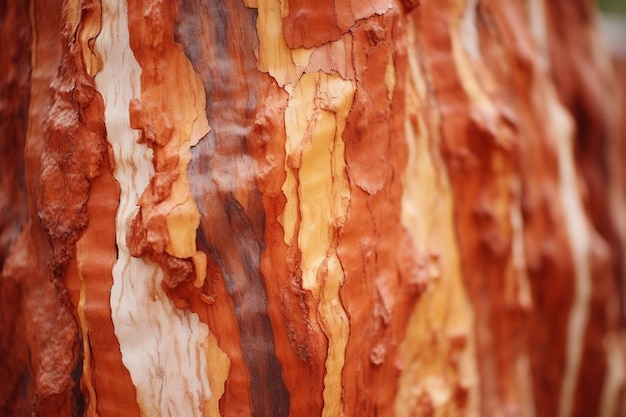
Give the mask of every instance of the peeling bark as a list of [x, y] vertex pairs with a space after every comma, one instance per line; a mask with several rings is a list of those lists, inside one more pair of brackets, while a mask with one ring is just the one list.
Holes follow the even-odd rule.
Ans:
[[592, 2], [461, 0], [442, 2], [395, 1], [211, 0], [68, 0], [0, 1], [0, 151], [0, 302], [0, 415], [85, 416], [151, 415], [256, 416], [617, 416], [626, 412], [625, 276], [626, 180], [620, 158], [625, 155], [626, 84], [624, 60], [605, 47]]

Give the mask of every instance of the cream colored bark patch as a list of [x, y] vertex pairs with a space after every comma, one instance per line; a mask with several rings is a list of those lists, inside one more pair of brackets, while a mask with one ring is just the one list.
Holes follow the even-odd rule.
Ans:
[[[610, 335], [604, 340], [604, 345], [607, 361], [607, 374], [604, 383], [600, 405], [600, 417], [611, 417], [616, 416], [620, 406], [620, 391], [624, 386], [626, 379], [626, 347], [622, 335]], [[622, 412], [626, 411], [626, 408], [621, 408]]]
[[548, 93], [546, 99], [550, 113], [547, 118], [550, 122], [550, 133], [555, 145], [558, 161], [560, 185], [560, 195], [561, 203], [564, 208], [564, 217], [574, 264], [574, 297], [568, 321], [566, 342], [566, 365], [561, 387], [559, 406], [559, 417], [569, 417], [573, 410], [575, 390], [583, 354], [584, 340], [589, 317], [589, 307], [592, 291], [590, 260], [590, 237], [586, 218], [579, 190], [574, 158], [573, 143], [573, 123], [570, 116], [561, 105], [557, 98], [557, 94], [552, 85], [546, 83], [542, 89]]
[[157, 266], [143, 259], [131, 258], [126, 243], [126, 239], [129, 223], [136, 213], [139, 195], [145, 188], [153, 172], [152, 153], [146, 146], [137, 144], [138, 133], [130, 128], [129, 115], [129, 102], [140, 95], [140, 69], [129, 46], [126, 2], [104, 0], [102, 4], [102, 29], [96, 41], [96, 47], [102, 58], [103, 69], [96, 77], [96, 84], [105, 101], [105, 120], [109, 142], [112, 146], [115, 160], [114, 175], [120, 185], [121, 193], [116, 222], [118, 260], [113, 270], [113, 285], [111, 291], [112, 318], [123, 361], [137, 390], [137, 401], [143, 413], [150, 416], [202, 416], [201, 406], [211, 398], [207, 369], [206, 342], [209, 335], [209, 328], [200, 321], [196, 314], [176, 309], [161, 288], [162, 272]]

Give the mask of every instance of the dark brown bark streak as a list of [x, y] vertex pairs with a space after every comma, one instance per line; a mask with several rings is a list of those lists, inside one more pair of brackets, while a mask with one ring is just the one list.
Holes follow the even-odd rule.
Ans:
[[[321, 415], [323, 404], [324, 377], [326, 372], [325, 363], [329, 341], [321, 330], [316, 318], [311, 316], [307, 306], [310, 295], [303, 288], [301, 266], [301, 253], [296, 240], [298, 224], [291, 245], [284, 244], [284, 228], [278, 220], [285, 209], [286, 199], [282, 189], [286, 176], [285, 165], [286, 153], [285, 149], [286, 137], [284, 119], [287, 103], [287, 93], [271, 81], [263, 95], [264, 99], [259, 108], [250, 137], [251, 150], [259, 167], [257, 182], [263, 194], [263, 202], [266, 214], [265, 241], [267, 245], [261, 260], [261, 270], [266, 279], [268, 298], [278, 357], [283, 368], [283, 377], [290, 394], [290, 416]], [[302, 389], [303, 375], [307, 375], [307, 389]]]
[[[230, 318], [231, 324], [239, 328], [242, 356], [249, 373], [251, 411], [253, 416], [289, 416], [289, 396], [276, 355], [273, 331], [268, 312], [268, 303], [265, 283], [260, 268], [261, 254], [265, 246], [264, 237], [265, 220], [262, 196], [255, 181], [257, 168], [251, 155], [249, 139], [258, 106], [262, 101], [267, 79], [257, 72], [255, 65], [254, 47], [257, 43], [254, 11], [244, 7], [241, 1], [232, 1], [226, 6], [222, 2], [193, 1], [180, 3], [181, 18], [177, 27], [177, 36], [191, 62], [202, 77], [207, 97], [207, 116], [212, 130], [193, 150], [189, 171], [192, 193], [201, 213], [200, 242], [204, 243], [213, 263], [219, 268], [233, 302], [235, 319]], [[229, 408], [247, 397], [245, 386], [230, 384], [232, 398], [221, 404], [221, 409], [229, 415]], [[231, 337], [216, 330], [218, 340]]]

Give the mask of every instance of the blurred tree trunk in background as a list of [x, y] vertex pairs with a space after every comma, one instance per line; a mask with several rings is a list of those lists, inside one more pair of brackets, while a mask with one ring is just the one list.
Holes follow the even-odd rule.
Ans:
[[0, 270], [0, 413], [4, 416], [433, 416], [614, 417], [626, 413], [625, 271], [626, 225], [625, 76], [601, 38], [592, 1], [404, 0], [179, 0], [64, 0], [0, 0]]

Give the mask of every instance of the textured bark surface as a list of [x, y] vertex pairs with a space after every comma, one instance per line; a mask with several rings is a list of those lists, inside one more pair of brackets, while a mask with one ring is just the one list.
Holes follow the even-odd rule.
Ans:
[[427, 416], [614, 417], [626, 414], [626, 171], [626, 59], [612, 56], [599, 33], [593, 2], [465, 0], [432, 1], [352, 0], [128, 0], [0, 1], [0, 269], [0, 414], [7, 416]]

